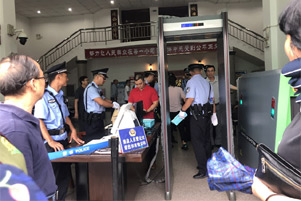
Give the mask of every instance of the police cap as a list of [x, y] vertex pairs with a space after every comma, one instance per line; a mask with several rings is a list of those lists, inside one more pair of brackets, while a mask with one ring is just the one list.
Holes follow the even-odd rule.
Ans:
[[109, 69], [107, 68], [102, 68], [104, 69], [100, 69], [91, 71], [93, 75], [93, 76], [97, 74], [102, 75], [103, 75], [107, 78], [108, 78], [107, 73]]
[[190, 64], [188, 67], [188, 71], [191, 72], [189, 71], [194, 71], [192, 70], [196, 68], [203, 69], [204, 67], [204, 65], [202, 64]]
[[52, 67], [45, 72], [45, 74], [52, 75], [54, 75], [62, 73], [68, 73], [67, 70], [66, 66], [66, 62], [65, 62], [58, 64]]
[[185, 67], [184, 72], [187, 76], [191, 76], [191, 74], [189, 72], [188, 68], [186, 68]]
[[149, 77], [147, 76], [154, 75], [154, 77], [157, 73], [157, 71], [145, 71], [144, 73], [144, 77]]

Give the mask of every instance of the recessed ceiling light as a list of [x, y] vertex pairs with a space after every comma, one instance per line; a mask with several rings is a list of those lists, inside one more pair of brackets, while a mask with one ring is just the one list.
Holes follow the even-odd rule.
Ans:
[[36, 12], [39, 14], [42, 12], [39, 10]]
[[68, 8], [68, 11], [72, 12], [72, 8]]
[[114, 4], [114, 0], [111, 0], [110, 3], [113, 4]]

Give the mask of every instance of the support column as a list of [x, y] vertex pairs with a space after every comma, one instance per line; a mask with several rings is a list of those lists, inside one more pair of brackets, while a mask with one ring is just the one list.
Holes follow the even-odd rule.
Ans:
[[16, 27], [16, 22], [15, 5], [15, 1], [11, 0], [0, 0], [0, 58], [7, 56], [12, 52], [16, 53], [17, 51], [17, 45], [14, 35], [13, 37], [8, 35], [7, 34], [7, 24], [10, 24]]
[[[15, 5], [15, 1], [11, 0], [0, 0], [0, 59], [7, 56], [12, 52], [16, 53], [17, 51], [17, 44], [14, 38], [8, 35], [7, 34], [7, 24], [10, 24], [14, 26], [16, 25]], [[0, 94], [0, 102], [4, 101], [4, 98], [2, 94]]]
[[288, 0], [263, 0], [263, 16], [264, 32], [264, 36], [266, 40], [264, 53], [265, 59], [265, 70], [270, 70], [279, 69], [283, 67], [288, 61], [288, 59], [284, 51], [284, 44], [286, 37], [283, 33], [279, 28], [278, 23], [278, 19], [280, 14], [290, 1]]

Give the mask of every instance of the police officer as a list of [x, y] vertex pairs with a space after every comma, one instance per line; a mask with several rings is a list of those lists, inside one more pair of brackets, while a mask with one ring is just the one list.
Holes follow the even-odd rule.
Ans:
[[93, 75], [93, 80], [86, 88], [84, 92], [84, 98], [85, 112], [86, 110], [85, 116], [85, 120], [86, 136], [84, 136], [85, 141], [88, 142], [94, 139], [99, 139], [103, 137], [105, 133], [104, 132], [104, 123], [103, 121], [105, 112], [105, 108], [119, 109], [120, 105], [116, 102], [112, 102], [111, 100], [105, 98], [102, 92], [102, 90], [98, 87], [103, 85], [108, 77], [107, 74], [108, 68], [104, 68], [106, 69], [102, 69], [91, 71]]
[[187, 82], [186, 91], [186, 100], [184, 105], [179, 113], [179, 117], [183, 119], [185, 118], [185, 113], [190, 106], [190, 128], [192, 145], [194, 149], [196, 159], [198, 164], [199, 172], [193, 176], [194, 179], [198, 179], [206, 177], [207, 171], [206, 164], [211, 155], [210, 130], [209, 131], [210, 122], [211, 110], [211, 106], [209, 102], [210, 99], [213, 99], [213, 91], [210, 83], [201, 76], [204, 65], [200, 64], [190, 64], [188, 67], [189, 72], [193, 77]]
[[[36, 118], [40, 119], [40, 126], [43, 137], [45, 140], [45, 145], [48, 152], [60, 151], [64, 149], [73, 139], [77, 144], [82, 144], [85, 142], [80, 139], [77, 136], [76, 130], [72, 124], [69, 115], [68, 109], [64, 101], [62, 87], [67, 85], [68, 77], [67, 75], [66, 62], [59, 64], [54, 66], [45, 72], [45, 74], [48, 74], [48, 82], [49, 84], [45, 90], [43, 97], [35, 104], [34, 115]], [[59, 192], [58, 197], [59, 200], [64, 200], [67, 193], [68, 188], [71, 176], [70, 171], [70, 163], [52, 163], [53, 168], [56, 179], [56, 183], [58, 187]], [[68, 142], [67, 133], [70, 129], [71, 133], [70, 139]]]

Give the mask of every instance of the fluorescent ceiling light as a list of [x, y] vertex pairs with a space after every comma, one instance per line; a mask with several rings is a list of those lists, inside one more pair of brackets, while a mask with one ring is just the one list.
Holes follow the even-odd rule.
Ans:
[[36, 12], [39, 14], [42, 12], [39, 10]]
[[68, 11], [72, 12], [72, 8], [68, 8]]
[[114, 0], [111, 0], [110, 3], [113, 4], [114, 4]]

